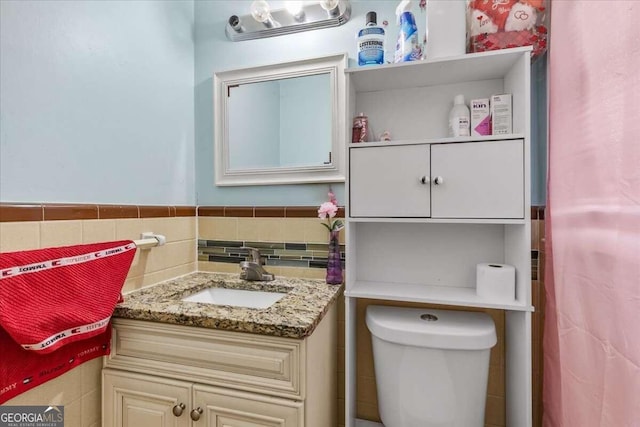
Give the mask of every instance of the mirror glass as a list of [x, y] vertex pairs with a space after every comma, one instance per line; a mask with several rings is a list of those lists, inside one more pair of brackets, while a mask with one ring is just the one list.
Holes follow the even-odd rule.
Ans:
[[230, 88], [227, 101], [229, 124], [229, 169], [234, 170], [322, 165], [330, 161], [329, 156], [331, 149], [331, 115], [330, 84], [329, 73], [309, 76], [245, 84]]
[[214, 104], [216, 185], [260, 185], [285, 183], [335, 182], [344, 181], [344, 67], [347, 55], [335, 55], [330, 57], [217, 73], [214, 76]]

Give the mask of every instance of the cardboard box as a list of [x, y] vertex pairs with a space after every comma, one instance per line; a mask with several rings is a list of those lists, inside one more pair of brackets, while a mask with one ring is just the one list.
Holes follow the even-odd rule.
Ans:
[[491, 96], [491, 106], [490, 104], [491, 111], [492, 133], [494, 135], [503, 135], [512, 133], [512, 94], [501, 94]]
[[491, 122], [490, 101], [487, 97], [482, 99], [472, 99], [470, 102], [471, 112], [471, 136], [479, 136], [490, 135], [492, 134], [491, 127]]

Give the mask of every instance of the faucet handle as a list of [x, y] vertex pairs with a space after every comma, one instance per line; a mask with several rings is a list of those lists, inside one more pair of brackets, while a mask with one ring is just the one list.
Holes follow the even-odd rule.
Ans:
[[240, 247], [240, 249], [247, 250], [249, 258], [248, 261], [255, 262], [253, 263], [261, 264], [261, 257], [259, 249], [254, 248], [250, 247]]

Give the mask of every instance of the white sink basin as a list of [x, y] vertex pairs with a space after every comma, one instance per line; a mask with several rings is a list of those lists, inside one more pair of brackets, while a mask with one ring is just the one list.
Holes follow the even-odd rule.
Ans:
[[206, 289], [188, 297], [181, 299], [185, 302], [195, 302], [221, 305], [225, 305], [252, 308], [268, 308], [287, 294], [282, 293], [252, 290], [244, 290], [212, 287]]

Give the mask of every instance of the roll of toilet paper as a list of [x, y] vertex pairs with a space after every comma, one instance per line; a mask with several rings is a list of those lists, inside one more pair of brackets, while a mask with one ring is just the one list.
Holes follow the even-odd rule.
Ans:
[[482, 263], [477, 265], [476, 278], [476, 290], [477, 294], [487, 300], [503, 302], [512, 302], [516, 300], [515, 289], [515, 269], [512, 265], [493, 263]]

